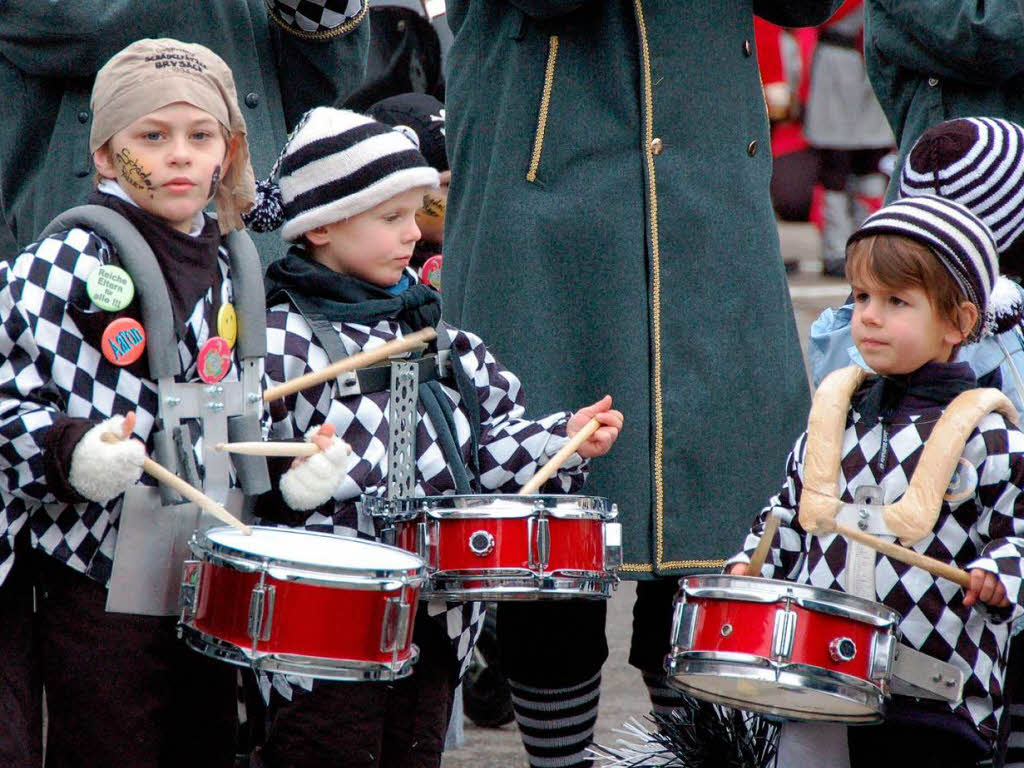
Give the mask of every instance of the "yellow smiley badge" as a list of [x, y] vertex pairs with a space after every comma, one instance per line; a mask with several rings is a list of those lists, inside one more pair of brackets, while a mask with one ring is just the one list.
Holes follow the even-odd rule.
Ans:
[[217, 320], [217, 335], [226, 341], [229, 348], [233, 348], [237, 339], [238, 324], [236, 311], [231, 303], [227, 302], [222, 305], [218, 311]]

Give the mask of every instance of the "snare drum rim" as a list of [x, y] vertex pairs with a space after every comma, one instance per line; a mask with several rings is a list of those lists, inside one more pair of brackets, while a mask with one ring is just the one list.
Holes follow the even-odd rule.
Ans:
[[680, 578], [680, 586], [684, 598], [691, 597], [695, 599], [717, 599], [769, 603], [788, 601], [812, 611], [853, 620], [880, 628], [898, 628], [901, 617], [898, 612], [878, 602], [869, 600], [844, 592], [793, 582], [758, 577], [723, 574], [702, 574]]
[[[386, 549], [418, 561], [418, 565], [400, 568], [313, 564], [299, 560], [255, 554], [211, 539], [208, 534], [220, 530], [231, 530], [230, 526], [218, 526], [202, 531], [197, 530], [190, 539], [189, 546], [194, 555], [203, 562], [225, 567], [244, 572], [274, 571], [273, 578], [315, 582], [318, 576], [334, 577], [344, 583], [345, 578], [375, 581], [389, 579], [414, 587], [418, 586], [426, 580], [428, 572], [426, 562], [415, 553], [379, 542], [354, 539], [348, 540]], [[337, 539], [346, 538], [335, 535], [293, 528], [266, 526], [252, 526], [253, 531], [267, 530], [290, 535], [299, 534], [305, 537], [315, 537]]]
[[[608, 498], [594, 496], [547, 494], [524, 495], [514, 494], [456, 494], [450, 495], [410, 497], [370, 502], [364, 498], [364, 504], [371, 515], [389, 517], [396, 520], [411, 519], [424, 515], [437, 519], [476, 519], [529, 518], [543, 511], [547, 517], [559, 519], [579, 519], [609, 521], [616, 519], [618, 515], [617, 507]], [[496, 502], [500, 503], [507, 508], [495, 509]]]

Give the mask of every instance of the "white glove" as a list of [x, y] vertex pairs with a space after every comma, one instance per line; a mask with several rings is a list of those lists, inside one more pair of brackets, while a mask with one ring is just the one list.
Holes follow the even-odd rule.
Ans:
[[[289, 507], [297, 511], [303, 511], [315, 509], [329, 500], [345, 478], [351, 447], [335, 435], [328, 449], [315, 454], [298, 463], [282, 475], [280, 485], [281, 496]], [[306, 440], [310, 442], [313, 435], [319, 431], [319, 426], [306, 432]]]
[[[123, 432], [124, 416], [113, 416], [87, 431], [73, 451], [68, 479], [70, 483], [77, 492], [90, 501], [104, 503], [123, 493], [140, 479], [146, 454], [144, 445], [136, 438], [119, 439]], [[118, 437], [117, 441], [108, 442], [101, 437], [108, 432]]]

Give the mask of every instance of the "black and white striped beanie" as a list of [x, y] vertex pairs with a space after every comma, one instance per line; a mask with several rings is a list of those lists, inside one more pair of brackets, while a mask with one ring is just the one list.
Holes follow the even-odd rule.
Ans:
[[968, 337], [969, 342], [1009, 328], [1019, 321], [1024, 310], [1020, 293], [1014, 284], [1000, 275], [995, 241], [987, 225], [966, 207], [954, 201], [930, 195], [895, 200], [871, 215], [849, 239], [847, 246], [863, 238], [880, 234], [893, 234], [914, 240], [928, 247], [952, 276], [967, 298], [978, 307], [980, 318], [979, 327]]
[[973, 117], [950, 120], [932, 126], [921, 135], [912, 148], [901, 172], [900, 196], [934, 195], [953, 200], [967, 207], [990, 228], [1000, 253], [1005, 252], [1024, 231], [1024, 128], [1013, 122], [998, 118]]
[[269, 231], [281, 227], [281, 237], [287, 241], [295, 241], [312, 229], [352, 217], [410, 189], [439, 186], [439, 174], [428, 163], [406, 135], [359, 113], [327, 107], [318, 107], [305, 114], [288, 139], [268, 179], [257, 184], [257, 202], [244, 220], [255, 231]]

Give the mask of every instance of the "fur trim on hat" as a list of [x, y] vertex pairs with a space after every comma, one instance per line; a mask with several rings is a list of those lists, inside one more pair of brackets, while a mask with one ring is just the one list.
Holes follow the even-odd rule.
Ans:
[[1024, 296], [1019, 285], [1004, 277], [999, 277], [995, 284], [990, 299], [990, 310], [989, 315], [992, 333], [1002, 333], [1019, 324], [1024, 316]]
[[116, 497], [138, 482], [141, 476], [146, 455], [144, 446], [139, 440], [132, 438], [110, 442], [103, 439], [104, 435], [110, 433], [120, 436], [123, 430], [124, 416], [113, 416], [87, 431], [73, 451], [68, 478], [73, 488], [85, 498], [98, 503], [104, 503]]
[[[339, 438], [335, 437], [328, 449], [315, 454], [300, 462], [282, 475], [280, 483], [280, 491], [283, 499], [290, 508], [297, 511], [313, 510], [331, 499], [345, 477], [351, 451], [350, 446]], [[308, 443], [319, 431], [319, 426], [308, 430], [305, 436]]]

